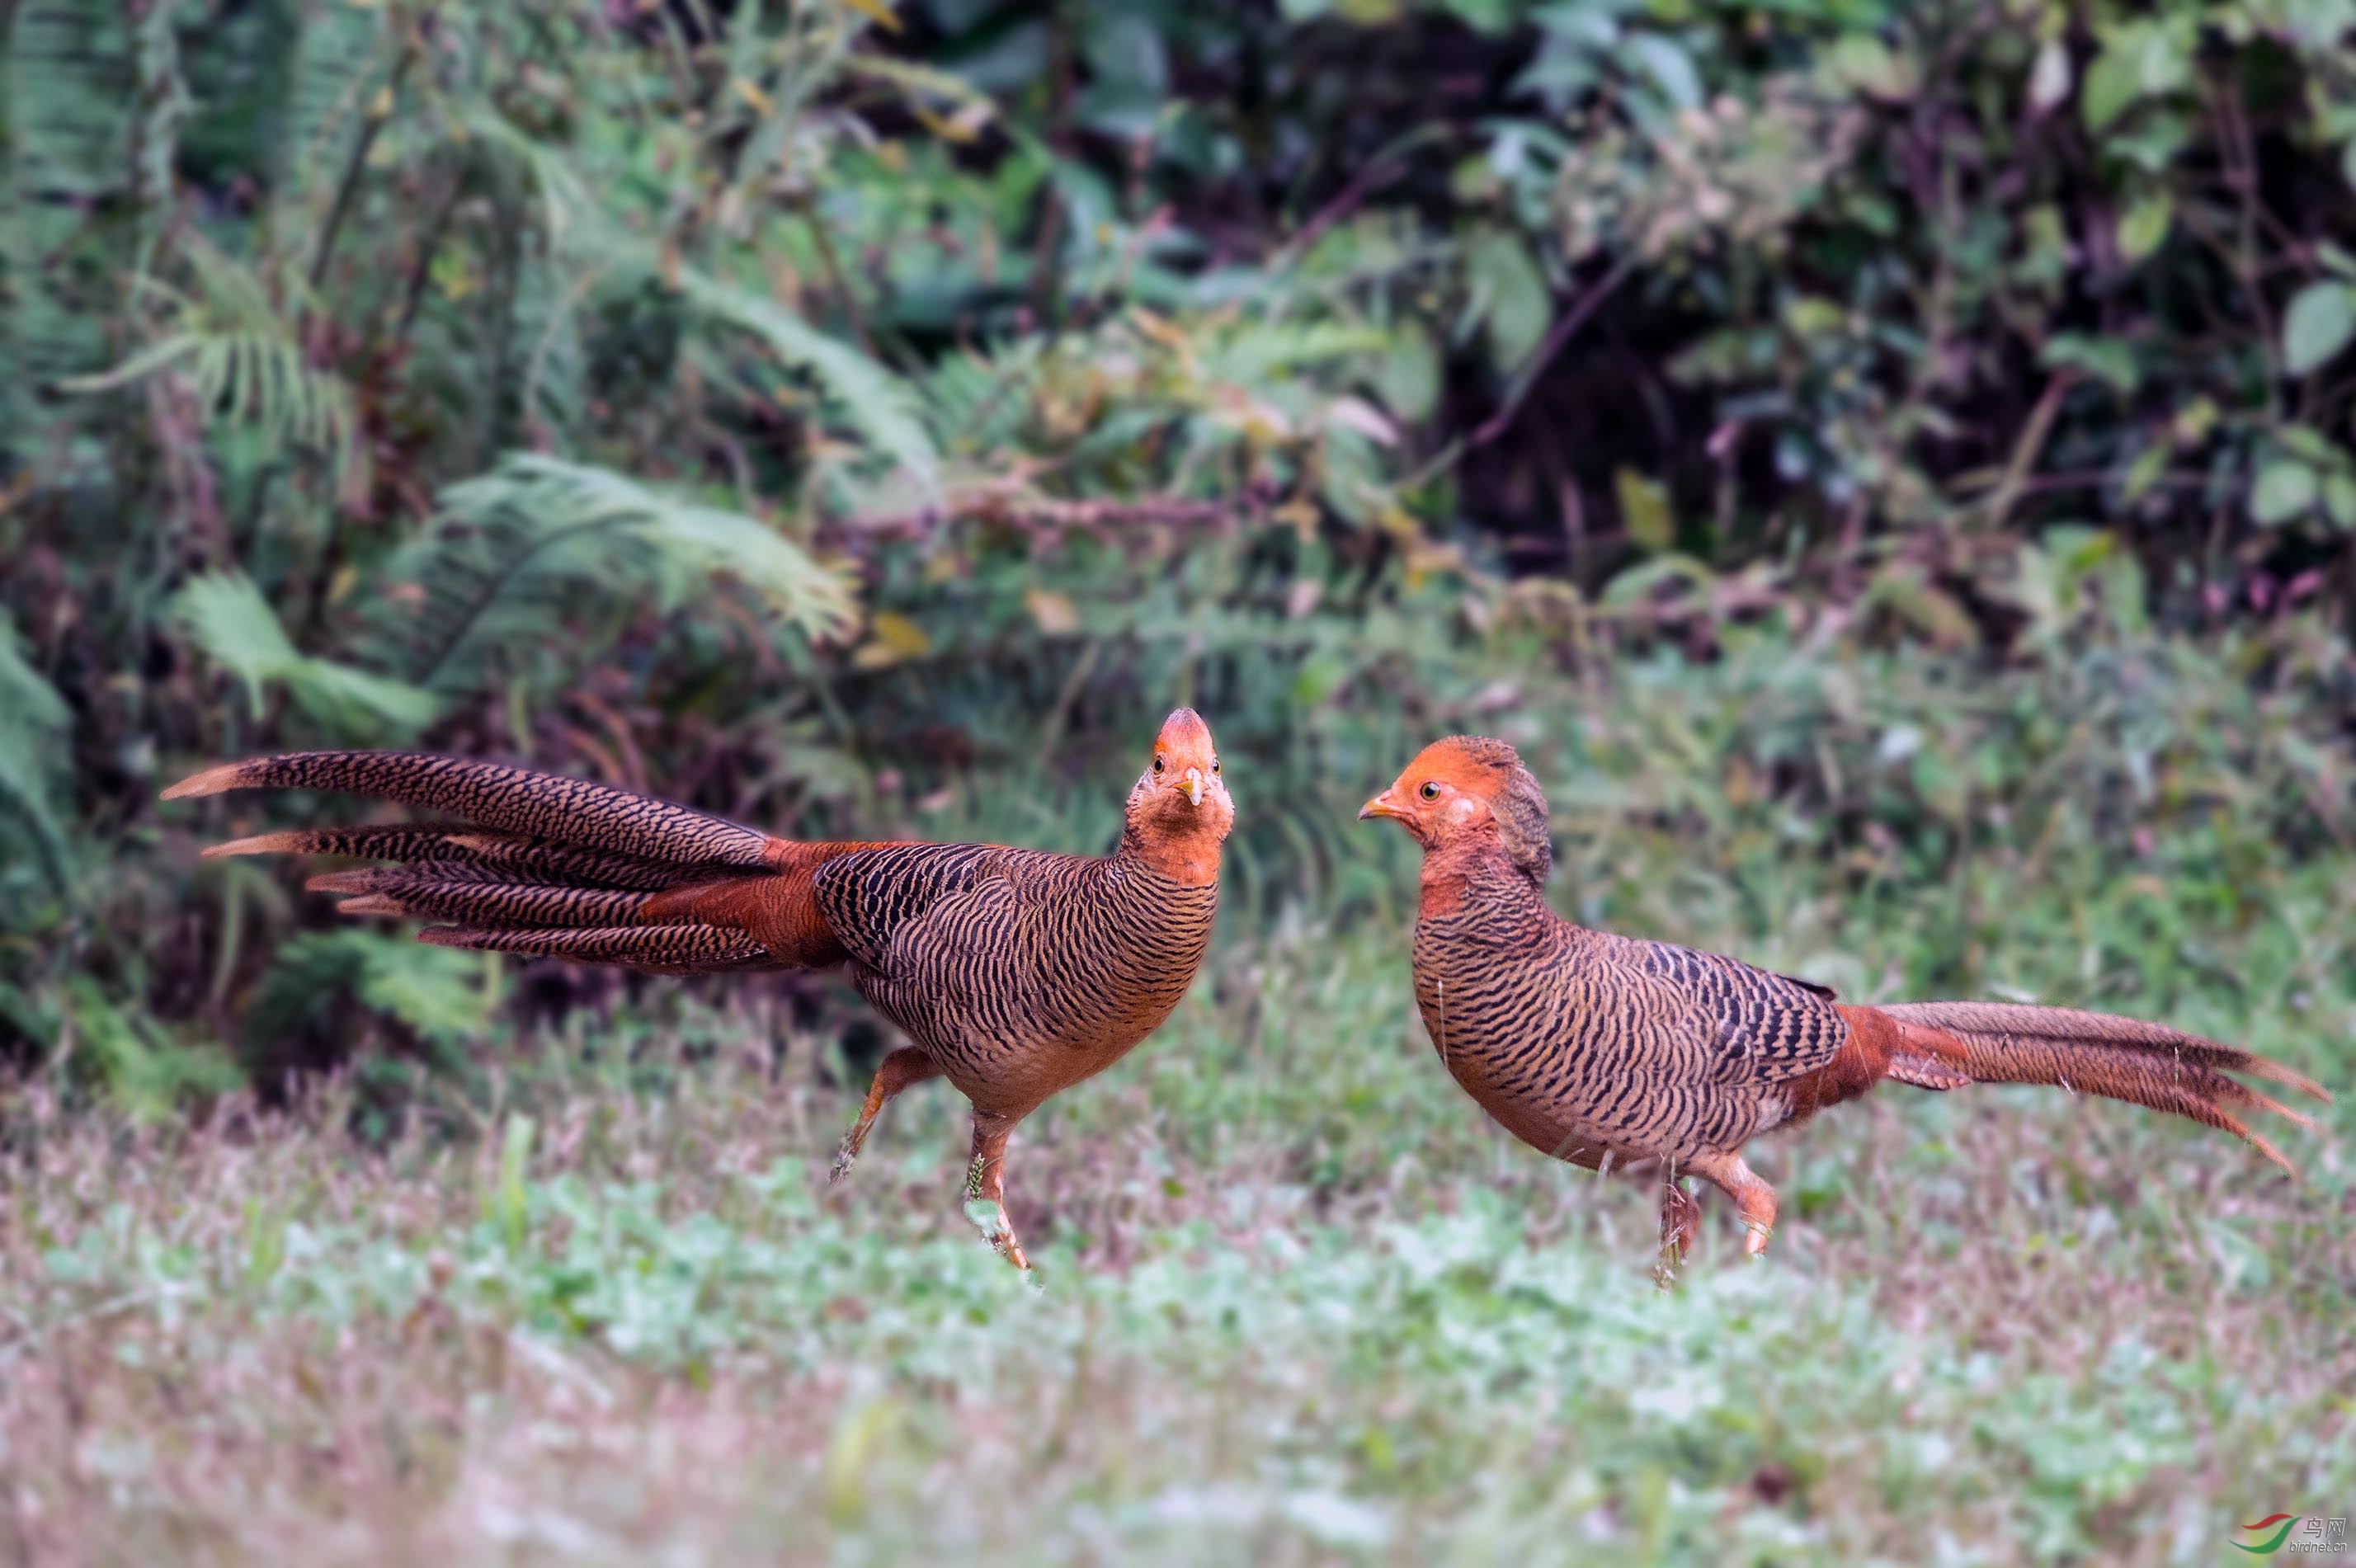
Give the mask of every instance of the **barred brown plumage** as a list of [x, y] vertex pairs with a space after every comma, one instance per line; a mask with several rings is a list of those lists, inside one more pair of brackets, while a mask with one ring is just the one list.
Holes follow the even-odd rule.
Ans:
[[505, 765], [423, 753], [391, 752], [315, 752], [282, 754], [219, 767], [183, 781], [164, 793], [166, 800], [246, 788], [282, 788], [351, 793], [447, 813], [475, 826], [552, 839], [584, 848], [618, 851], [680, 866], [702, 865], [758, 869], [771, 839], [756, 831], [664, 801], [588, 781]]
[[1775, 1194], [1740, 1158], [1747, 1140], [1866, 1092], [1884, 1078], [1934, 1091], [1994, 1082], [2059, 1085], [2170, 1112], [2240, 1136], [2287, 1172], [2289, 1162], [2226, 1107], [2276, 1113], [2311, 1129], [2309, 1119], [2225, 1075], [2229, 1070], [2271, 1080], [2323, 1101], [2329, 1097], [2311, 1081], [2265, 1058], [2163, 1026], [2069, 1009], [1966, 1001], [1872, 1007], [1839, 1005], [1829, 989], [1716, 955], [1583, 928], [1554, 913], [1541, 892], [1548, 865], [1544, 795], [1509, 745], [1462, 736], [1430, 745], [1360, 816], [1400, 821], [1425, 848], [1412, 965], [1418, 1003], [1439, 1055], [1456, 1080], [1514, 1136], [1555, 1157], [1596, 1168], [1639, 1168], [1664, 1173], [1664, 1266], [1682, 1255], [1698, 1216], [1676, 1178], [1698, 1174], [1732, 1197], [1747, 1228], [1746, 1251], [1762, 1251], [1775, 1217]]
[[346, 913], [444, 919], [420, 933], [426, 942], [684, 974], [843, 965], [859, 991], [912, 1041], [885, 1057], [836, 1162], [835, 1179], [847, 1174], [883, 1104], [912, 1084], [946, 1075], [975, 1108], [968, 1195], [991, 1206], [991, 1242], [1017, 1266], [1030, 1266], [1003, 1211], [1003, 1154], [1012, 1127], [1049, 1097], [1112, 1064], [1168, 1018], [1199, 969], [1215, 912], [1218, 859], [1234, 814], [1209, 731], [1190, 709], [1170, 714], [1127, 804], [1122, 838], [1108, 856], [1086, 858], [991, 846], [787, 841], [667, 802], [578, 779], [417, 752], [302, 752], [213, 768], [166, 791], [167, 800], [264, 786], [351, 793], [448, 813], [465, 822], [294, 830], [236, 839], [207, 854], [329, 854], [403, 863], [319, 875], [309, 886], [346, 895]]

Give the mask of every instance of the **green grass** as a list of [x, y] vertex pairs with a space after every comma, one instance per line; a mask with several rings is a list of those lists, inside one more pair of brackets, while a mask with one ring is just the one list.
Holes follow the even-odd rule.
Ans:
[[[1651, 1195], [1544, 1160], [1497, 1136], [1440, 1072], [1411, 1021], [1398, 926], [1227, 944], [1171, 1027], [1126, 1064], [1049, 1107], [1017, 1135], [1009, 1192], [1040, 1272], [1025, 1281], [995, 1259], [958, 1211], [963, 1127], [938, 1084], [892, 1108], [850, 1185], [825, 1189], [827, 1157], [852, 1107], [806, 1037], [772, 1057], [760, 1016], [682, 1004], [513, 1055], [516, 1072], [456, 1104], [480, 1131], [365, 1145], [336, 1092], [282, 1116], [231, 1104], [200, 1125], [145, 1129], [48, 1107], [37, 1083], [14, 1103], [0, 1296], [0, 1467], [13, 1556], [112, 1561], [320, 1559], [1493, 1562], [2222, 1561], [2232, 1524], [2276, 1511], [2335, 1511], [2356, 1493], [2356, 1293], [2344, 1099], [2329, 1139], [2284, 1134], [2310, 1176], [2294, 1187], [2232, 1141], [2126, 1108], [2017, 1090], [1935, 1097], [1891, 1087], [1756, 1154], [1787, 1201], [1772, 1251], [1753, 1265], [1713, 1194], [1706, 1241], [1675, 1290], [1655, 1289]], [[2346, 904], [2319, 867], [2306, 908], [2194, 935], [2256, 973], [2278, 947], [2329, 971], [2297, 1016], [2189, 991], [2181, 1016], [2346, 1085]], [[1912, 932], [1895, 923], [1858, 935], [1866, 971], [1901, 970]], [[2029, 976], [2076, 959], [2043, 942], [1991, 956]], [[1768, 935], [1705, 927], [1683, 933], [1759, 952]]]

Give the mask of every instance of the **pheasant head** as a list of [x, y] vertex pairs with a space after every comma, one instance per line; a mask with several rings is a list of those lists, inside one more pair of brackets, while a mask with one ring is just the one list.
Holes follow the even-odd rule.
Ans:
[[1446, 851], [1475, 851], [1494, 844], [1532, 883], [1542, 884], [1551, 869], [1552, 852], [1547, 832], [1547, 806], [1540, 786], [1510, 744], [1492, 739], [1458, 735], [1433, 743], [1418, 755], [1389, 788], [1367, 802], [1359, 814], [1361, 820], [1386, 818], [1400, 822], [1430, 855]]
[[1191, 708], [1181, 708], [1169, 714], [1155, 741], [1150, 763], [1136, 783], [1125, 807], [1124, 844], [1164, 874], [1192, 886], [1215, 882], [1220, 848], [1234, 821], [1234, 805], [1221, 774], [1221, 763], [1209, 729]]

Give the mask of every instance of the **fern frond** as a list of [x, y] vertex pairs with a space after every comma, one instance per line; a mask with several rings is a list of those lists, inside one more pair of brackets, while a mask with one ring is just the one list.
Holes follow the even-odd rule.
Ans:
[[65, 984], [64, 1004], [70, 1014], [83, 1069], [100, 1081], [116, 1107], [137, 1121], [160, 1120], [184, 1109], [187, 1101], [242, 1088], [244, 1075], [220, 1048], [200, 1039], [192, 1042], [175, 1038], [169, 1026], [141, 1009], [116, 1005], [91, 976], [76, 973]]
[[192, 578], [176, 595], [171, 607], [172, 620], [192, 642], [246, 685], [254, 718], [262, 718], [266, 687], [282, 683], [305, 712], [327, 728], [367, 737], [390, 733], [405, 737], [426, 726], [439, 713], [439, 701], [427, 691], [333, 661], [303, 656], [294, 645], [258, 588], [241, 573], [221, 571]]
[[[0, 207], [0, 250], [8, 283], [0, 330], [11, 380], [25, 383], [19, 407], [35, 406], [29, 393], [104, 363], [107, 318], [116, 300], [115, 283], [103, 267], [81, 264], [78, 255], [97, 215], [131, 190], [131, 121], [120, 106], [136, 96], [137, 73], [128, 10], [112, 0], [19, 0], [12, 8], [0, 108], [6, 117], [5, 207]], [[24, 458], [47, 454], [60, 420], [55, 416], [24, 420], [27, 428], [0, 431]]]
[[0, 821], [20, 824], [43, 870], [59, 892], [70, 890], [69, 842], [54, 805], [56, 782], [70, 721], [70, 712], [52, 687], [24, 657], [12, 619], [0, 610]]
[[102, 0], [17, 0], [8, 48], [10, 144], [13, 176], [22, 189], [44, 199], [88, 205], [122, 192], [129, 179], [130, 126], [121, 106], [136, 90], [136, 66], [125, 7]]
[[1333, 359], [1379, 353], [1388, 346], [1388, 335], [1379, 329], [1339, 322], [1257, 322], [1236, 333], [1205, 355], [1205, 368], [1212, 377], [1248, 385]]
[[192, 235], [179, 249], [197, 287], [187, 294], [151, 282], [140, 292], [165, 309], [165, 327], [156, 340], [110, 371], [65, 380], [62, 389], [85, 394], [119, 388], [167, 370], [182, 370], [194, 383], [198, 405], [211, 420], [243, 425], [260, 434], [270, 448], [305, 450], [322, 457], [340, 491], [348, 495], [366, 485], [352, 390], [340, 376], [312, 364], [257, 275]]
[[515, 126], [488, 105], [479, 102], [468, 105], [454, 121], [454, 130], [486, 154], [509, 161], [541, 199], [543, 232], [552, 253], [595, 252], [605, 224], [581, 177], [565, 156]]
[[408, 627], [416, 680], [437, 690], [475, 690], [505, 655], [534, 651], [562, 625], [562, 614], [590, 601], [647, 602], [668, 613], [688, 603], [722, 572], [737, 580], [783, 622], [820, 639], [841, 636], [856, 624], [856, 605], [844, 577], [779, 532], [753, 517], [681, 499], [601, 467], [518, 454], [489, 474], [448, 488], [433, 526], [398, 556], [391, 568], [396, 579], [415, 585]]
[[340, 176], [360, 131], [370, 91], [393, 53], [389, 8], [341, 0], [302, 0], [300, 29], [295, 40], [273, 186], [272, 251], [284, 262], [306, 256], [334, 185]]
[[281, 947], [254, 996], [248, 1015], [249, 1039], [264, 1048], [315, 1022], [327, 1023], [355, 1003], [402, 1024], [428, 1040], [447, 1046], [481, 1034], [487, 1026], [494, 997], [485, 984], [487, 961], [478, 955], [420, 944], [404, 937], [358, 928], [299, 934]]
[[945, 356], [924, 380], [924, 397], [946, 444], [953, 451], [991, 452], [1014, 445], [1033, 412], [1033, 391], [1045, 357], [1045, 340], [1033, 336], [989, 354], [965, 350]]
[[870, 443], [893, 459], [928, 493], [938, 493], [938, 457], [912, 389], [898, 377], [858, 349], [819, 331], [770, 299], [690, 271], [680, 278], [680, 291], [692, 307], [705, 315], [755, 336], [787, 364], [809, 371]]

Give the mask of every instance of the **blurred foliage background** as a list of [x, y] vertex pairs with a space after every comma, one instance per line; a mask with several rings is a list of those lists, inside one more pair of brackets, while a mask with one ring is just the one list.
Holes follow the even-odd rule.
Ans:
[[[1725, 901], [1817, 933], [1788, 955], [1862, 995], [2001, 986], [1980, 955], [2003, 922], [2049, 918], [2085, 946], [2074, 984], [2102, 996], [2181, 912], [2246, 926], [2297, 855], [2347, 846], [2356, 430], [2356, 0], [1304, 0], [1233, 6], [925, 1], [0, 0], [0, 1043], [142, 1113], [340, 1061], [470, 1064], [495, 1021], [612, 1002], [637, 981], [416, 948], [392, 932], [336, 926], [291, 867], [196, 862], [195, 846], [266, 808], [159, 812], [155, 789], [204, 761], [316, 744], [419, 745], [578, 771], [787, 831], [981, 836], [1096, 849], [1153, 721], [1182, 699], [1212, 718], [1241, 803], [1227, 933], [1325, 923], [1407, 896], [1406, 847], [1351, 833], [1349, 809], [1425, 738], [1472, 727], [1524, 743], [1556, 795], [1575, 912], [1677, 936]], [[1857, 973], [1842, 927], [1923, 917], [1940, 928], [1893, 972]], [[840, 1005], [820, 984], [781, 976], [755, 994], [804, 1023]], [[2170, 892], [2087, 933], [2084, 911], [2140, 874]]]
[[[2355, 1496], [2356, 1043], [2356, 0], [0, 0], [0, 1519], [11, 1561], [263, 1561], [299, 1540], [355, 1561], [1555, 1562], [1840, 1563], [2213, 1562], [2237, 1523]], [[203, 763], [283, 748], [410, 744], [597, 776], [788, 833], [970, 837], [1098, 851], [1161, 716], [1183, 700], [1210, 718], [1239, 807], [1216, 944], [1185, 1002], [1144, 1050], [1025, 1123], [1009, 1185], [1042, 1290], [961, 1232], [962, 1108], [946, 1087], [904, 1097], [843, 1190], [819, 1183], [882, 1036], [839, 980], [799, 975], [680, 982], [431, 949], [302, 892], [302, 867], [198, 857], [213, 839], [354, 806], [239, 795], [161, 808], [156, 790]], [[2276, 1130], [2303, 1181], [2189, 1124], [2047, 1092], [1888, 1093], [1752, 1150], [1786, 1214], [1765, 1264], [1742, 1268], [1722, 1204], [1674, 1292], [1646, 1278], [1658, 1197], [1510, 1146], [1436, 1068], [1408, 996], [1412, 846], [1351, 816], [1425, 741], [1465, 729], [1521, 745], [1554, 800], [1558, 908], [1588, 923], [1737, 954], [1871, 1000], [1961, 994], [2101, 1007], [2246, 1043], [2342, 1092], [2318, 1133]]]

